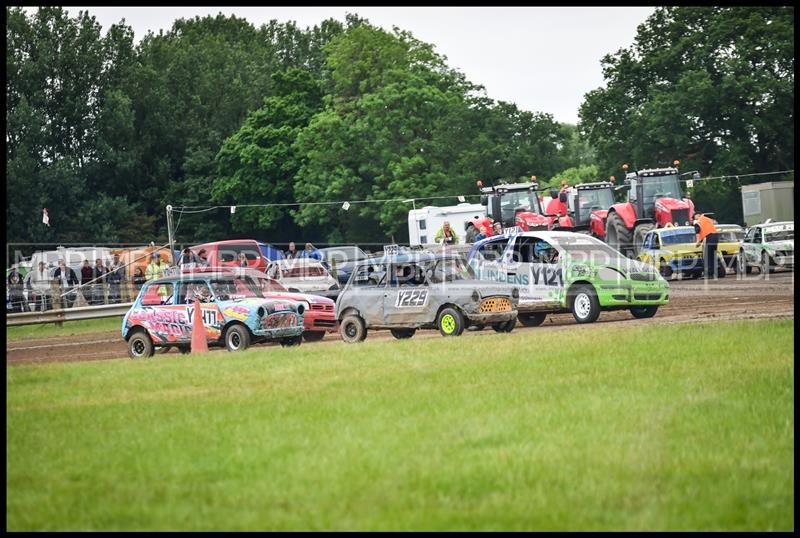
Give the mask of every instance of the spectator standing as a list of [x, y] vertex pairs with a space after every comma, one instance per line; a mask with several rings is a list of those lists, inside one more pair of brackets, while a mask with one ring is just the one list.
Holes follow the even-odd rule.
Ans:
[[108, 284], [108, 292], [109, 304], [117, 304], [121, 302], [122, 296], [121, 289], [125, 274], [125, 268], [120, 259], [120, 255], [115, 253], [112, 261], [108, 268], [107, 280]]
[[205, 249], [200, 249], [198, 253], [197, 260], [198, 267], [208, 267], [209, 264], [207, 258], [207, 253]]
[[146, 278], [143, 271], [142, 271], [141, 267], [136, 267], [134, 273], [132, 281], [134, 290], [134, 294], [137, 295], [140, 290], [142, 286], [146, 282]]
[[468, 224], [465, 237], [465, 242], [468, 244], [474, 243], [478, 234], [478, 230], [474, 224]]
[[306, 243], [305, 248], [303, 252], [300, 257], [313, 259], [321, 261], [322, 260], [322, 256], [318, 249], [317, 249], [310, 243]]
[[299, 257], [300, 257], [299, 253], [297, 252], [295, 243], [294, 242], [290, 242], [288, 246], [288, 250], [285, 253], [285, 258], [288, 259], [295, 259]]
[[53, 275], [58, 284], [60, 304], [61, 308], [71, 308], [74, 304], [77, 298], [77, 293], [74, 287], [78, 285], [78, 280], [76, 274], [71, 268], [67, 267], [63, 259], [59, 259], [57, 267]]
[[458, 237], [455, 232], [451, 227], [449, 221], [444, 221], [443, 225], [435, 235], [435, 243], [439, 244], [448, 245], [453, 245], [458, 243]]
[[[160, 258], [160, 255], [157, 251], [152, 254], [152, 260], [145, 270], [145, 277], [147, 281], [154, 280], [162, 277], [169, 266]], [[162, 299], [162, 303], [164, 302], [164, 298], [169, 294], [168, 290], [166, 286], [159, 286], [157, 293]]]
[[93, 267], [94, 273], [94, 282], [92, 286], [93, 290], [92, 289], [93, 305], [100, 305], [105, 303], [105, 296], [106, 276], [108, 272], [107, 268], [105, 267], [101, 258], [97, 258], [95, 266]]
[[183, 249], [183, 250], [178, 260], [178, 266], [182, 269], [193, 268], [197, 266], [199, 261], [198, 257], [187, 247]]
[[493, 234], [496, 235], [502, 235], [503, 231], [501, 222], [495, 222], [493, 225]]
[[480, 232], [475, 235], [473, 243], [474, 242], [476, 242], [486, 238], [488, 235], [488, 229], [484, 226], [480, 227]]
[[88, 284], [94, 279], [94, 271], [88, 259], [84, 259], [83, 266], [81, 269], [81, 293], [87, 305], [91, 305], [91, 284]]
[[29, 296], [35, 304], [35, 310], [45, 311], [51, 309], [51, 277], [44, 262], [39, 262], [37, 268], [32, 270], [26, 277], [26, 286], [29, 291]]
[[247, 258], [244, 252], [240, 252], [238, 258], [239, 267], [245, 268], [249, 267], [248, 266]]
[[7, 282], [10, 302], [11, 302], [11, 312], [24, 312], [28, 310], [25, 300], [24, 291], [24, 280], [16, 265], [15, 264], [7, 278]]

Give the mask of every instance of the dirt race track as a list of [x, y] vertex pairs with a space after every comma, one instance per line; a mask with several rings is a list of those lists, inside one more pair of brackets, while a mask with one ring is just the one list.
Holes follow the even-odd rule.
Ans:
[[[602, 312], [597, 323], [577, 326], [571, 314], [549, 315], [541, 327], [527, 328], [518, 325], [514, 331], [586, 330], [598, 326], [623, 328], [645, 324], [680, 323], [698, 321], [776, 318], [794, 319], [794, 272], [781, 271], [768, 275], [767, 280], [756, 272], [741, 279], [733, 274], [715, 281], [696, 280], [670, 281], [670, 303], [661, 307], [654, 318], [639, 320], [633, 318], [628, 311]], [[7, 342], [7, 365], [32, 363], [98, 360], [127, 357], [127, 347], [117, 330], [75, 336]], [[345, 345], [337, 334], [329, 334], [320, 343], [302, 343], [313, 346]], [[371, 331], [366, 341], [393, 339], [388, 331]], [[426, 330], [417, 332], [414, 338], [439, 338], [438, 331]], [[495, 333], [490, 328], [480, 332], [470, 331], [464, 333], [468, 338]], [[223, 350], [215, 349], [213, 353], [227, 353]], [[170, 350], [170, 354], [178, 354], [178, 350]], [[266, 351], [271, 345], [261, 345]]]

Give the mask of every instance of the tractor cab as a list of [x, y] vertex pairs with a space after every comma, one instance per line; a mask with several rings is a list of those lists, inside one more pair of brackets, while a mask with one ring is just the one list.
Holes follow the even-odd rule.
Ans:
[[480, 203], [487, 207], [487, 215], [496, 222], [500, 222], [504, 228], [519, 226], [523, 231], [547, 229], [551, 219], [544, 215], [539, 198], [537, 194], [538, 184], [534, 182], [524, 183], [502, 184], [490, 187], [483, 187], [481, 182], [477, 182], [481, 195]]
[[628, 193], [628, 201], [636, 206], [637, 219], [652, 219], [658, 228], [670, 223], [677, 226], [690, 224], [693, 216], [693, 204], [687, 199], [682, 198], [678, 168], [662, 168], [660, 169], [648, 169], [626, 174], [625, 184], [630, 186]]
[[567, 211], [574, 221], [576, 230], [588, 231], [596, 237], [605, 237], [605, 220], [608, 210], [614, 203], [614, 192], [615, 186], [610, 182], [604, 181], [602, 182], [584, 183], [573, 186], [567, 192]]

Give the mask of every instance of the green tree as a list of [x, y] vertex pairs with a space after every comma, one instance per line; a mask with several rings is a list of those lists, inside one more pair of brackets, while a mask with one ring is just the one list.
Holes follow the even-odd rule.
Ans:
[[[618, 174], [621, 163], [629, 163], [635, 168], [666, 165], [678, 158], [685, 170], [697, 169], [704, 175], [724, 175], [794, 169], [794, 9], [789, 7], [704, 7], [660, 7], [639, 27], [634, 45], [602, 59], [605, 86], [588, 93], [580, 111], [581, 128], [598, 152], [602, 175]], [[704, 201], [713, 204], [713, 197], [730, 201], [736, 197], [736, 182], [721, 182], [701, 188], [716, 193]], [[730, 204], [717, 217], [739, 221]]]

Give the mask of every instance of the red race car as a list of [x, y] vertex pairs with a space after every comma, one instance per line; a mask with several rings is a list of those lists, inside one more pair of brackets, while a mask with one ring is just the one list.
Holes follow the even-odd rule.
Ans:
[[303, 301], [308, 304], [303, 315], [304, 321], [304, 330], [302, 334], [304, 339], [309, 342], [322, 340], [326, 333], [338, 332], [338, 324], [335, 317], [335, 302], [328, 298], [311, 294], [290, 292], [277, 281], [266, 276], [263, 272], [249, 268], [227, 267], [215, 267], [217, 268], [185, 269], [181, 273], [204, 271], [227, 272], [240, 277], [250, 277], [257, 285], [264, 298], [275, 299], [288, 299], [296, 301]]

